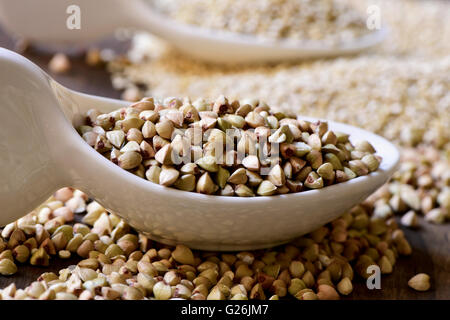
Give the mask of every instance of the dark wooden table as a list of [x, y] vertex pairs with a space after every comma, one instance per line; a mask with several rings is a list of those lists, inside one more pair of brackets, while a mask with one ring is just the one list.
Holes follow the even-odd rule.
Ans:
[[[393, 274], [382, 277], [382, 285], [380, 290], [368, 290], [364, 282], [357, 283], [354, 290], [349, 299], [450, 299], [450, 225], [430, 225], [421, 219], [420, 224], [421, 228], [417, 231], [403, 229], [414, 250], [411, 257], [399, 259], [395, 266]], [[112, 88], [108, 73], [104, 69], [87, 67], [81, 56], [71, 58], [73, 69], [66, 75], [53, 75], [56, 80], [68, 87], [82, 92], [114, 98], [118, 98], [121, 94]], [[13, 276], [7, 277], [0, 276], [0, 289], [13, 282], [21, 289], [33, 281], [42, 273], [48, 271], [56, 272], [62, 268], [77, 262], [76, 257], [68, 260], [53, 259], [49, 268], [40, 268], [27, 265], [20, 265], [18, 273]], [[415, 292], [406, 285], [409, 278], [420, 272], [424, 272], [430, 275], [432, 280], [432, 289], [424, 293]], [[50, 55], [28, 50], [23, 54], [28, 58], [46, 70]], [[13, 41], [0, 30], [0, 46], [12, 49], [14, 45]], [[123, 50], [124, 44], [110, 42], [109, 44], [120, 51]]]

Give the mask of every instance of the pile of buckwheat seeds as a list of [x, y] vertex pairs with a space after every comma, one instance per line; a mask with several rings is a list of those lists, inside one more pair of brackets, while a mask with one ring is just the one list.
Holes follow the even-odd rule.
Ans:
[[169, 187], [211, 195], [248, 197], [292, 193], [321, 188], [365, 175], [377, 170], [381, 161], [370, 142], [363, 140], [351, 144], [348, 134], [332, 131], [324, 121], [312, 122], [287, 116], [282, 113], [273, 113], [267, 105], [257, 100], [230, 101], [222, 95], [212, 102], [199, 99], [193, 102], [189, 99], [168, 98], [163, 101], [156, 101], [152, 98], [146, 98], [126, 108], [103, 114], [93, 108], [86, 113], [87, 123], [77, 129], [84, 140], [97, 151], [122, 168], [154, 183]]
[[[16, 288], [14, 283], [0, 291], [0, 299], [40, 299], [44, 300], [61, 299], [166, 299], [223, 300], [272, 299], [295, 298], [301, 300], [324, 299], [334, 299], [351, 294], [354, 282], [368, 277], [367, 266], [378, 265], [382, 274], [391, 274], [399, 256], [411, 255], [412, 250], [404, 235], [393, 218], [373, 217], [373, 204], [367, 201], [355, 207], [338, 219], [286, 245], [271, 249], [248, 252], [228, 253], [193, 251], [182, 245], [172, 247], [159, 244], [132, 229], [125, 221], [107, 211], [96, 202], [91, 200], [81, 191], [63, 188], [33, 212], [4, 228], [1, 233], [0, 248], [0, 275], [5, 276], [14, 274], [21, 265], [48, 266], [54, 258], [66, 259], [73, 255], [81, 258], [78, 263], [56, 273], [46, 272], [24, 289]], [[426, 278], [420, 277], [411, 283], [418, 288], [426, 288]], [[81, 222], [74, 223], [75, 216], [81, 217]]]

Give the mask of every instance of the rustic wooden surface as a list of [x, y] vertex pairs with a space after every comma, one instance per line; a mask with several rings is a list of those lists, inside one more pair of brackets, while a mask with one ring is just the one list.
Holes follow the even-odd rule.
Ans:
[[[354, 290], [348, 299], [450, 299], [450, 225], [431, 225], [421, 220], [419, 230], [415, 231], [403, 229], [414, 250], [411, 257], [401, 258], [395, 266], [393, 274], [382, 277], [381, 290], [369, 290], [363, 282], [357, 283]], [[87, 93], [116, 98], [120, 97], [120, 93], [114, 90], [111, 85], [108, 73], [103, 68], [92, 68], [85, 65], [82, 56], [72, 58], [73, 69], [66, 75], [53, 75], [56, 80], [72, 89]], [[20, 265], [18, 273], [13, 276], [7, 277], [0, 276], [0, 289], [13, 282], [21, 289], [33, 281], [42, 273], [48, 271], [56, 272], [62, 268], [75, 263], [78, 259], [72, 258], [68, 260], [52, 259], [50, 267], [44, 268], [34, 267], [27, 265]], [[424, 293], [415, 292], [406, 285], [409, 278], [420, 272], [424, 272], [430, 275], [432, 280], [432, 289]], [[50, 55], [28, 49], [24, 55], [46, 70]], [[15, 43], [0, 30], [0, 46], [13, 49]], [[112, 43], [119, 51], [123, 50], [124, 44]]]

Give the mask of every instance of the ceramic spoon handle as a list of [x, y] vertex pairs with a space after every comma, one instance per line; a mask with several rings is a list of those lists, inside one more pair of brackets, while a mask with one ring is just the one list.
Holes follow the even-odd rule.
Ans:
[[49, 87], [48, 77], [36, 66], [23, 57], [5, 49], [0, 49], [0, 175], [1, 179], [0, 190], [0, 226], [13, 221], [28, 213], [45, 200], [56, 190], [65, 184], [65, 177], [61, 175], [52, 159], [53, 142], [49, 137], [58, 131], [57, 117], [62, 118], [62, 114], [58, 107]]

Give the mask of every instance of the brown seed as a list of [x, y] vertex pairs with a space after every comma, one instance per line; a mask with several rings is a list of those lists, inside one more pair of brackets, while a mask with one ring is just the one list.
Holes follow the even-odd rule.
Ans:
[[71, 252], [67, 250], [62, 250], [58, 252], [58, 256], [62, 259], [66, 259], [70, 258], [71, 254]]
[[262, 284], [257, 283], [251, 290], [249, 298], [253, 300], [253, 299], [258, 300], [265, 300], [266, 298], [264, 291], [261, 285]]
[[232, 108], [229, 104], [228, 99], [222, 95], [214, 102], [213, 109], [213, 111], [217, 113], [218, 115], [222, 115], [227, 113], [231, 113], [233, 112]]
[[159, 177], [159, 184], [165, 186], [170, 186], [176, 182], [178, 178], [179, 174], [179, 171], [172, 167], [167, 166], [163, 165]]
[[284, 281], [278, 279], [274, 281], [273, 280], [272, 286], [270, 290], [271, 292], [280, 297], [285, 297], [287, 294], [287, 288], [285, 283], [284, 282]]
[[61, 53], [56, 53], [52, 58], [49, 63], [49, 70], [53, 73], [58, 74], [67, 73], [71, 68], [71, 63], [67, 56], [66, 55]]
[[316, 172], [310, 172], [307, 177], [304, 183], [305, 186], [311, 189], [319, 189], [324, 187], [322, 186], [324, 186], [322, 177], [319, 177]]
[[339, 158], [334, 154], [330, 153], [326, 153], [324, 157], [324, 160], [327, 162], [331, 163], [333, 166], [334, 170], [343, 170], [344, 168]]
[[48, 238], [44, 240], [40, 246], [40, 248], [43, 248], [47, 253], [51, 255], [55, 255], [56, 254], [56, 250], [53, 241], [49, 238]]
[[330, 163], [324, 163], [317, 169], [317, 173], [323, 178], [327, 180], [333, 180], [335, 177], [335, 173], [333, 167], [334, 166]]
[[319, 299], [317, 295], [313, 292], [309, 291], [310, 292], [306, 292], [301, 295], [301, 300], [317, 300]]
[[154, 103], [154, 99], [150, 97], [146, 98], [143, 98], [142, 100], [131, 105], [130, 108], [132, 108], [137, 110], [140, 112], [148, 110], [154, 110], [155, 106]]
[[117, 121], [116, 124], [116, 128], [119, 123], [119, 125], [121, 130], [122, 130], [126, 133], [132, 128], [142, 129], [140, 128], [144, 125], [144, 120], [138, 118], [132, 117], [129, 118], [124, 119], [126, 120]]
[[31, 265], [42, 266], [48, 266], [49, 264], [49, 257], [46, 251], [41, 247], [34, 252], [31, 257], [30, 262]]
[[99, 264], [97, 259], [89, 258], [91, 259], [86, 259], [79, 262], [78, 265], [81, 268], [87, 268], [95, 270], [99, 267]]
[[312, 149], [317, 151], [321, 150], [322, 144], [321, 140], [318, 134], [313, 134], [309, 136], [308, 140], [308, 144]]
[[65, 249], [71, 252], [76, 252], [76, 251], [83, 241], [83, 236], [79, 233], [77, 233], [68, 243]]
[[408, 285], [412, 288], [417, 291], [427, 291], [431, 288], [430, 281], [430, 276], [424, 273], [419, 273], [413, 277], [408, 281]]
[[240, 184], [236, 186], [234, 191], [236, 195], [237, 195], [240, 197], [251, 197], [255, 196], [253, 191], [250, 188], [243, 184]]
[[352, 160], [347, 164], [349, 164], [349, 168], [358, 176], [363, 176], [368, 174], [369, 172], [369, 171], [365, 163], [360, 160]]
[[291, 163], [293, 171], [294, 174], [298, 173], [306, 164], [306, 161], [302, 159], [295, 157], [291, 157], [289, 160], [290, 164]]
[[231, 174], [227, 181], [230, 183], [236, 184], [244, 184], [247, 182], [248, 178], [246, 172], [247, 171], [243, 168], [239, 168]]
[[416, 228], [420, 225], [419, 224], [418, 218], [416, 214], [413, 210], [410, 210], [410, 211], [403, 215], [400, 222], [401, 222], [402, 225], [412, 228]]
[[412, 251], [412, 249], [408, 241], [404, 238], [402, 239], [401, 239], [396, 243], [397, 245], [397, 249], [399, 254], [407, 256], [407, 255], [411, 255]]
[[[121, 247], [118, 245], [114, 243], [111, 243], [105, 251], [105, 255], [109, 258], [113, 259], [116, 257], [122, 256], [124, 253]], [[80, 247], [81, 249], [81, 246]]]
[[268, 196], [272, 195], [276, 192], [277, 188], [276, 187], [273, 183], [268, 180], [264, 180], [259, 186], [257, 190], [257, 194], [261, 196]]
[[225, 297], [224, 293], [220, 290], [219, 286], [214, 286], [211, 290], [207, 297], [207, 300], [225, 300], [226, 297]]
[[351, 293], [353, 289], [353, 287], [351, 282], [349, 278], [345, 277], [338, 283], [337, 288], [340, 294], [345, 295], [347, 295]]
[[182, 127], [184, 120], [184, 115], [182, 111], [177, 111], [173, 110], [165, 114], [165, 119], [169, 120], [172, 123], [174, 127], [178, 128]]
[[153, 138], [156, 134], [156, 127], [152, 121], [146, 120], [142, 127], [142, 131], [141, 131], [144, 138], [147, 139]]
[[134, 287], [126, 287], [123, 292], [122, 297], [125, 300], [142, 300], [144, 297], [141, 291]]
[[158, 281], [153, 287], [153, 293], [155, 297], [155, 299], [160, 300], [166, 300], [170, 299], [172, 295], [172, 291], [170, 286], [166, 284], [162, 281]]
[[336, 291], [332, 286], [325, 284], [323, 284], [318, 286], [318, 291], [317, 296], [319, 299], [320, 300], [339, 300], [339, 295]]
[[155, 183], [159, 184], [160, 180], [159, 181], [160, 177], [161, 169], [159, 166], [153, 165], [146, 171], [145, 175], [147, 179], [148, 180], [154, 183]]
[[65, 234], [61, 232], [53, 236], [52, 241], [54, 245], [56, 251], [59, 251], [65, 248], [68, 242], [68, 240]]
[[132, 169], [138, 166], [142, 161], [142, 156], [138, 153], [134, 151], [127, 151], [118, 157], [118, 164], [122, 169], [126, 169], [127, 170]]
[[157, 270], [150, 262], [144, 261], [143, 262], [142, 260], [138, 262], [137, 267], [137, 268], [140, 274], [141, 273], [154, 277], [158, 275], [158, 271]]
[[301, 278], [305, 271], [305, 269], [303, 263], [300, 261], [292, 261], [289, 266], [289, 270], [293, 278]]
[[214, 156], [205, 156], [196, 161], [196, 164], [203, 169], [209, 172], [218, 172], [219, 168], [219, 165], [218, 165]]
[[128, 141], [133, 141], [138, 143], [139, 144], [143, 141], [143, 137], [144, 138], [142, 133], [139, 129], [135, 128], [132, 128], [127, 132], [126, 137]]
[[310, 164], [312, 168], [313, 169], [317, 170], [323, 163], [323, 160], [321, 152], [316, 150], [312, 150], [311, 153], [310, 151], [306, 157], [307, 160]]
[[206, 172], [198, 179], [197, 183], [196, 190], [199, 193], [208, 194], [212, 194], [216, 192], [217, 188], [210, 176], [208, 172]]
[[173, 130], [174, 130], [173, 122], [171, 121], [166, 121], [168, 120], [162, 122], [158, 122], [156, 125], [156, 131], [160, 137], [164, 138], [165, 139], [171, 139]]
[[443, 224], [445, 221], [446, 217], [444, 208], [437, 208], [433, 209], [426, 214], [425, 219], [426, 221], [437, 224]]
[[23, 263], [27, 261], [30, 255], [30, 251], [27, 246], [23, 245], [19, 245], [12, 250], [12, 254], [17, 261], [21, 263]]
[[363, 140], [365, 141], [359, 141], [355, 143], [355, 150], [365, 152], [372, 153], [372, 154], [376, 152], [372, 145], [367, 141]]
[[242, 165], [249, 170], [254, 171], [259, 171], [260, 167], [260, 162], [257, 156], [253, 155], [249, 155], [242, 160]]
[[302, 280], [308, 288], [312, 288], [315, 283], [315, 280], [313, 274], [308, 269], [303, 275]]
[[380, 267], [381, 273], [384, 274], [388, 274], [392, 273], [393, 269], [393, 267], [390, 261], [386, 256], [382, 256], [380, 260], [379, 259], [378, 264]]
[[171, 285], [169, 286], [174, 286], [180, 283], [181, 279], [178, 274], [174, 271], [169, 271], [165, 273], [163, 278], [165, 283]]
[[22, 243], [26, 240], [26, 236], [24, 232], [22, 230], [18, 229], [14, 229], [11, 234], [8, 243], [8, 247], [11, 248], [12, 248]]
[[245, 120], [250, 127], [255, 128], [256, 128], [260, 126], [264, 126], [265, 125], [265, 121], [264, 119], [259, 113], [255, 112], [251, 111], [253, 112], [250, 112], [246, 115]]
[[177, 245], [175, 249], [172, 253], [172, 256], [174, 260], [178, 262], [184, 264], [190, 265], [194, 265], [195, 263], [194, 256], [191, 250], [187, 247], [183, 245]]
[[327, 145], [329, 144], [333, 145], [337, 144], [338, 140], [334, 132], [332, 131], [327, 131], [322, 137], [322, 141], [323, 145]]
[[8, 259], [1, 259], [0, 262], [0, 274], [4, 276], [7, 276], [15, 274], [17, 271], [17, 267], [12, 260]]
[[161, 148], [155, 155], [155, 159], [161, 164], [168, 164], [166, 165], [172, 164], [172, 148], [170, 144], [167, 144]]
[[194, 191], [196, 187], [196, 183], [195, 176], [191, 174], [186, 174], [177, 179], [178, 180], [174, 183], [174, 187], [181, 190], [188, 191]]
[[89, 252], [95, 249], [92, 241], [90, 240], [86, 240], [82, 242], [76, 251], [79, 256], [85, 258], [86, 258], [89, 256]]
[[378, 169], [379, 165], [380, 164], [378, 160], [374, 155], [370, 154], [369, 155], [365, 155], [361, 160], [367, 167], [370, 172], [376, 171]]
[[289, 286], [288, 287], [288, 292], [293, 296], [294, 296], [300, 291], [306, 288], [306, 285], [303, 281], [303, 280], [297, 278], [293, 278], [290, 282]]
[[62, 188], [55, 192], [54, 196], [56, 200], [63, 201], [61, 202], [66, 202], [71, 198], [73, 197], [73, 191], [71, 188], [65, 187], [66, 188]]
[[56, 217], [60, 217], [59, 216], [63, 217], [66, 222], [69, 222], [74, 220], [74, 215], [73, 211], [69, 208], [64, 206], [53, 211], [53, 215]]
[[271, 169], [268, 176], [268, 180], [273, 183], [274, 186], [280, 187], [284, 185], [286, 181], [285, 173], [284, 172], [280, 165], [277, 164]]

